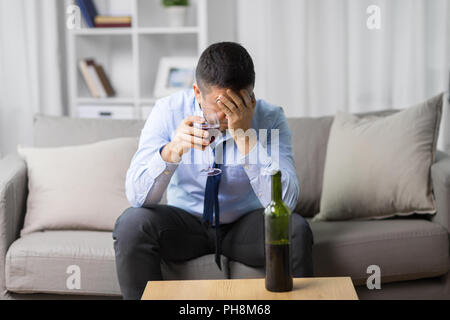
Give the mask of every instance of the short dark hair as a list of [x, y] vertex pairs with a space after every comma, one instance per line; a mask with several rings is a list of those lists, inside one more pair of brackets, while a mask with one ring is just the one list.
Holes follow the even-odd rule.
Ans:
[[255, 84], [255, 73], [253, 61], [250, 55], [244, 47], [237, 43], [231, 42], [219, 42], [211, 45], [203, 52], [199, 60], [196, 70], [196, 81], [201, 91], [208, 91], [209, 87], [214, 86], [221, 88], [229, 88], [233, 90], [238, 91], [247, 87]]

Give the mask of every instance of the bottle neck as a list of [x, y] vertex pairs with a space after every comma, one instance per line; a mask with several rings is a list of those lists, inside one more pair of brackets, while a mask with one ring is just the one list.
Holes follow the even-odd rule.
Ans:
[[272, 176], [272, 200], [275, 202], [281, 202], [282, 200], [282, 190], [281, 177], [281, 173], [282, 172], [278, 171]]

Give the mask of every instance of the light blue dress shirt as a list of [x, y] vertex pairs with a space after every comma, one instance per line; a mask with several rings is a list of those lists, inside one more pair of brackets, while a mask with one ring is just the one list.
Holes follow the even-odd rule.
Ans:
[[[192, 88], [172, 95], [157, 101], [141, 133], [138, 150], [132, 160], [126, 179], [126, 191], [127, 199], [134, 208], [159, 203], [167, 188], [167, 202], [201, 218], [203, 211], [204, 196], [207, 177], [198, 173], [213, 163], [214, 157], [211, 147], [203, 151], [193, 149], [184, 155], [179, 164], [167, 163], [161, 158], [160, 151], [173, 138], [180, 123], [189, 116], [196, 114], [200, 109]], [[257, 100], [252, 126], [258, 134], [258, 142], [246, 157], [241, 156], [233, 139], [228, 133], [214, 141], [217, 150], [227, 141], [222, 175], [219, 190], [219, 201], [221, 216], [221, 223], [231, 223], [250, 211], [267, 206], [271, 200], [271, 179], [270, 172], [281, 169], [283, 201], [293, 210], [297, 203], [299, 192], [299, 185], [292, 153], [291, 133], [282, 109], [274, 106], [262, 100]], [[268, 129], [267, 138], [264, 134], [260, 129]]]

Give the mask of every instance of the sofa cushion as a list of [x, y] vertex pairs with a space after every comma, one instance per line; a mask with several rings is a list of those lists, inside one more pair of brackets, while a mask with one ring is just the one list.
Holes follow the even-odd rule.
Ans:
[[[113, 244], [111, 232], [81, 231], [47, 231], [29, 234], [15, 241], [9, 248], [6, 259], [6, 287], [8, 291], [19, 293], [35, 293], [40, 292], [47, 293], [121, 295], [116, 275]], [[81, 283], [81, 289], [69, 289], [66, 284], [71, 274], [67, 273], [69, 266], [79, 266]]]
[[[120, 290], [116, 274], [113, 241], [111, 232], [84, 231], [46, 231], [29, 234], [15, 241], [8, 250], [6, 261], [6, 287], [8, 291], [18, 293], [54, 293], [63, 294], [119, 296]], [[213, 255], [208, 255], [200, 258], [191, 260], [185, 263], [162, 263], [162, 270], [164, 279], [221, 279], [226, 278], [227, 270], [221, 271], [216, 266]], [[66, 284], [71, 274], [67, 273], [69, 266], [78, 266], [80, 271], [81, 285], [80, 289], [69, 289]]]
[[[422, 219], [391, 219], [387, 220], [367, 221], [309, 222], [314, 235], [313, 257], [315, 277], [350, 276], [356, 285], [365, 285], [368, 276], [367, 269], [370, 265], [378, 265], [381, 270], [381, 282], [385, 283], [433, 277], [446, 274], [450, 268], [449, 263], [449, 252], [448, 233], [441, 225]], [[229, 261], [230, 278], [252, 278], [264, 276], [263, 269], [255, 269], [234, 261]]]
[[34, 118], [34, 147], [53, 147], [88, 144], [100, 141], [123, 137], [138, 137], [144, 125], [145, 120], [125, 120], [103, 119], [83, 119], [64, 117], [46, 116], [38, 114]]
[[365, 284], [368, 276], [367, 269], [370, 265], [378, 265], [381, 270], [381, 278], [383, 283], [432, 277], [445, 274], [449, 269], [449, 246], [447, 230], [440, 225], [423, 219], [387, 219], [389, 220], [365, 221], [354, 221], [320, 222], [311, 223], [315, 243], [313, 253], [316, 276], [338, 276], [347, 275], [351, 277], [356, 284]]

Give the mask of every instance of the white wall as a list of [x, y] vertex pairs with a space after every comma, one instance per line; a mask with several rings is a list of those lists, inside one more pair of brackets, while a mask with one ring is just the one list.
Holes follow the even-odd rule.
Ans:
[[237, 37], [237, 16], [236, 12], [237, 8], [236, 0], [208, 0], [208, 21], [209, 33], [208, 40], [210, 44], [218, 42], [227, 41], [236, 41]]
[[[289, 117], [333, 115], [339, 110], [355, 113], [395, 108], [406, 108], [448, 90], [450, 61], [450, 0], [282, 0], [239, 0], [237, 4], [238, 22], [238, 38], [253, 56], [256, 70], [256, 95], [273, 103], [282, 106]], [[450, 111], [445, 109], [439, 148], [450, 149]], [[367, 27], [369, 16], [366, 9], [375, 4], [380, 10], [381, 23], [379, 30]]]
[[61, 72], [61, 67], [65, 64], [64, 60], [65, 56], [63, 39], [65, 18], [63, 1], [57, 0], [42, 0], [38, 1], [18, 0], [0, 0], [0, 153], [5, 155], [16, 151], [16, 144], [31, 145], [33, 141], [33, 115], [37, 113], [58, 116], [65, 113], [66, 87], [65, 78]]

